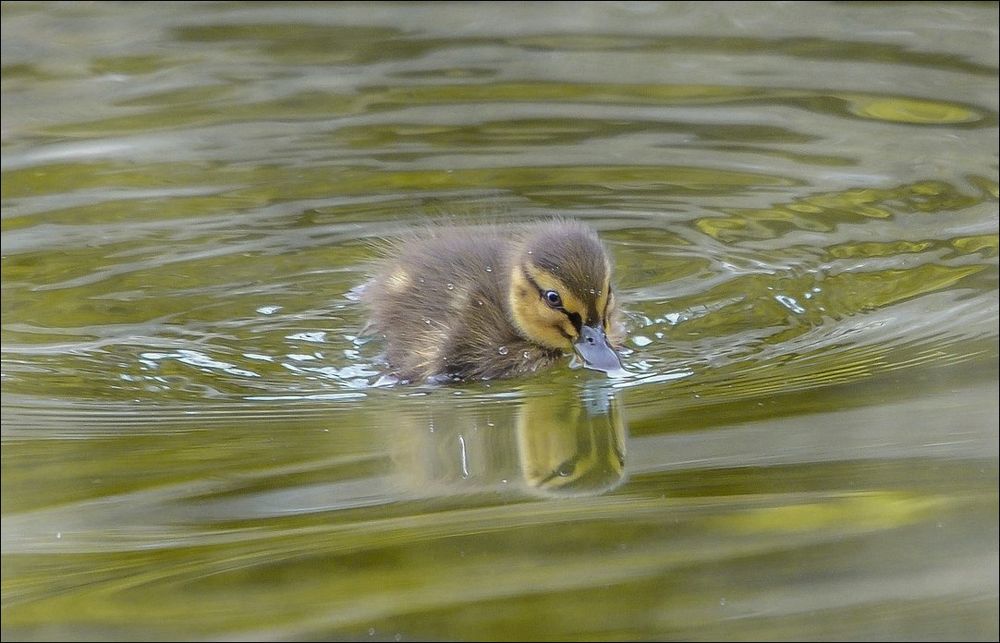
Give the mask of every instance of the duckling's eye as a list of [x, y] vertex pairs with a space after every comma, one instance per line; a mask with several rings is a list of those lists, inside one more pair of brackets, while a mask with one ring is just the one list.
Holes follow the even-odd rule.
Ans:
[[544, 293], [544, 297], [546, 301], [551, 307], [556, 308], [560, 307], [562, 303], [560, 295], [554, 290], [549, 290]]

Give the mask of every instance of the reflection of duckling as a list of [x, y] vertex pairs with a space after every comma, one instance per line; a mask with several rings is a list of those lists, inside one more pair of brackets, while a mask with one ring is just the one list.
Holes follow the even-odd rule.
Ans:
[[543, 495], [593, 495], [613, 489], [624, 481], [626, 430], [626, 421], [617, 401], [607, 390], [591, 389], [585, 400], [546, 396], [526, 400], [519, 409], [517, 420], [517, 441], [522, 476], [528, 489]]
[[426, 398], [384, 424], [394, 427], [386, 443], [393, 465], [394, 479], [402, 493], [411, 498], [492, 493], [549, 497], [599, 495], [618, 487], [626, 478], [627, 427], [624, 411], [615, 392], [603, 382], [588, 379], [582, 390], [578, 386], [557, 387], [541, 382], [525, 382], [521, 399], [462, 405], [444, 397], [445, 404], [439, 406]]
[[556, 361], [564, 350], [574, 349], [588, 367], [608, 372], [621, 369], [621, 361], [607, 337], [618, 338], [619, 326], [611, 283], [611, 264], [595, 232], [580, 222], [564, 220], [525, 225], [462, 227], [434, 227], [390, 251], [396, 255], [364, 292], [372, 311], [371, 328], [387, 339], [386, 358], [392, 372], [403, 380], [438, 379], [487, 379], [525, 374]]

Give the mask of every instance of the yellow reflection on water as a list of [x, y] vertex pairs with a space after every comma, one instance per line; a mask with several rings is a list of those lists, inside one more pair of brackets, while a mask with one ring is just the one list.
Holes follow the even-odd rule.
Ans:
[[867, 118], [893, 122], [919, 124], [953, 124], [978, 121], [982, 115], [959, 104], [900, 97], [885, 97], [853, 96], [849, 108], [851, 113]]
[[596, 495], [612, 490], [625, 480], [627, 424], [617, 392], [604, 381], [594, 379], [580, 391], [573, 387], [563, 390], [528, 388], [523, 399], [514, 404], [499, 405], [431, 408], [427, 415], [400, 417], [388, 443], [395, 467], [395, 477], [404, 488], [403, 495], [424, 496], [431, 490], [442, 495], [453, 495], [494, 492], [548, 496], [573, 495]]

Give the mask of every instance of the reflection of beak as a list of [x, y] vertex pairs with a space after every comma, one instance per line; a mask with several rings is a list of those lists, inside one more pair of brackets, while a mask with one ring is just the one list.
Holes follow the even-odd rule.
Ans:
[[574, 343], [574, 348], [577, 353], [584, 361], [586, 367], [608, 373], [622, 369], [622, 364], [619, 356], [610, 345], [603, 329], [599, 326], [585, 326], [581, 327], [580, 338]]

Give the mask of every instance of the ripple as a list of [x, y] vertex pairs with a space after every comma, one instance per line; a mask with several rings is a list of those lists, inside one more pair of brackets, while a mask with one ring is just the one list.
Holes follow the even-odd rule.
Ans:
[[[996, 4], [773, 4], [523, 4], [515, 14], [491, 4], [192, 5], [184, 12], [152, 11], [144, 4], [4, 4], [2, 376], [4, 639], [71, 638], [290, 639], [731, 638], [889, 638], [996, 639], [997, 60]], [[584, 219], [598, 230], [615, 262], [616, 298], [628, 314], [622, 373], [609, 377], [563, 363], [531, 377], [473, 383], [401, 385], [383, 373], [380, 338], [366, 338], [362, 292], [385, 239], [433, 222], [525, 221], [554, 216]], [[545, 493], [527, 470], [571, 474], [611, 467], [579, 494]], [[604, 421], [623, 433], [601, 457], [592, 439]]]

